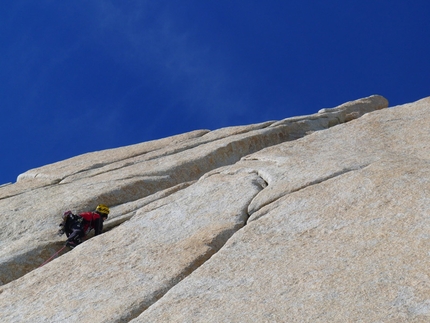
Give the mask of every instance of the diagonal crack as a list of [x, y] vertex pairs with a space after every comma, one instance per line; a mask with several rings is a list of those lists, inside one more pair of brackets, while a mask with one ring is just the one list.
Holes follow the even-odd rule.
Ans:
[[[172, 277], [159, 288], [151, 293], [149, 296], [144, 298], [139, 301], [137, 306], [135, 306], [128, 312], [126, 312], [120, 317], [114, 321], [115, 323], [128, 322], [139, 316], [149, 308], [163, 298], [165, 294], [203, 265], [215, 254], [221, 250], [222, 248], [233, 235], [240, 230], [243, 226], [236, 228], [230, 228], [220, 232], [216, 235], [206, 240], [204, 246], [206, 251], [198, 256], [190, 263], [186, 266], [176, 275]], [[203, 237], [198, 237], [199, 239]]]
[[316, 185], [336, 177], [344, 175], [350, 172], [357, 171], [369, 166], [371, 164], [363, 164], [365, 165], [361, 165], [352, 167], [348, 167], [341, 170], [333, 173], [329, 175], [322, 177], [310, 182], [305, 185], [301, 186], [294, 190], [288, 193], [290, 194], [301, 190], [311, 186]]
[[370, 162], [365, 164], [352, 166], [350, 167], [346, 167], [338, 171], [332, 173], [328, 175], [320, 177], [312, 181], [308, 182], [293, 189], [281, 195], [278, 195], [272, 198], [267, 200], [259, 206], [259, 208], [252, 211], [249, 215], [250, 219], [252, 215], [251, 221], [254, 221], [264, 216], [266, 213], [262, 213], [259, 215], [253, 215], [267, 206], [275, 202], [288, 195], [302, 190], [312, 186], [317, 185], [324, 182], [349, 173], [363, 169], [369, 166]]
[[[246, 215], [242, 226], [221, 231], [210, 239], [206, 241], [205, 245], [207, 248], [206, 252], [195, 258], [189, 265], [184, 267], [179, 274], [170, 278], [167, 284], [153, 292], [150, 296], [140, 301], [138, 306], [134, 307], [130, 312], [124, 313], [122, 317], [114, 322], [128, 322], [136, 318], [159, 301], [172, 289], [183, 280], [193, 274], [197, 269], [205, 264], [212, 256], [221, 251], [225, 244], [239, 232], [246, 227], [248, 221], [251, 215], [247, 211], [251, 202], [257, 195], [261, 193], [268, 184], [267, 180], [262, 176], [258, 170], [250, 171], [257, 175], [256, 184], [262, 188], [245, 207], [244, 205], [243, 211]], [[289, 192], [287, 194], [293, 193], [309, 187], [348, 173], [354, 171], [361, 169], [369, 165], [361, 165], [359, 166], [346, 168], [323, 177], [316, 179]], [[220, 172], [215, 172], [208, 175], [211, 176]], [[272, 201], [273, 202], [282, 197], [279, 197]]]
[[[248, 208], [251, 198], [249, 202], [243, 205], [241, 212], [242, 216], [242, 221], [234, 226], [227, 226], [219, 230], [204, 230], [174, 246], [175, 250], [181, 250], [182, 257], [187, 258], [182, 254], [192, 246], [200, 245], [202, 252], [195, 256], [193, 260], [185, 265], [182, 269], [159, 288], [150, 294], [152, 295], [140, 300], [137, 305], [128, 312], [126, 312], [119, 318], [115, 320], [116, 323], [125, 322], [129, 322], [140, 315], [163, 298], [166, 294], [183, 280], [193, 274], [199, 268], [205, 264], [212, 256], [221, 251], [227, 242], [246, 226], [249, 217]], [[251, 172], [257, 174], [251, 183], [260, 188], [253, 198], [267, 186], [265, 180], [255, 172]], [[209, 233], [214, 231], [214, 235]]]

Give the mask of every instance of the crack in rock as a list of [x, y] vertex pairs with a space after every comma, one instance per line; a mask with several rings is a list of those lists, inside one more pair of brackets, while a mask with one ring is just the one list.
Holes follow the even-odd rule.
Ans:
[[[182, 241], [179, 245], [175, 245], [174, 248], [185, 251], [192, 250], [203, 241], [204, 252], [196, 257], [180, 271], [180, 273], [173, 277], [166, 283], [164, 287], [159, 289], [153, 293], [149, 301], [148, 298], [141, 300], [140, 304], [127, 314], [115, 322], [121, 322], [130, 321], [140, 315], [157, 302], [164, 297], [164, 295], [186, 278], [193, 274], [199, 268], [212, 258], [212, 256], [221, 251], [225, 244], [246, 226], [250, 215], [247, 211], [250, 202], [242, 207], [242, 213], [246, 215], [242, 223], [232, 227], [228, 226], [221, 230], [210, 228], [197, 232], [195, 235], [186, 240]], [[259, 188], [254, 197], [266, 187], [267, 183], [255, 170], [249, 173], [258, 175], [252, 181], [253, 185]], [[211, 232], [217, 232], [212, 235]]]
[[298, 192], [309, 187], [320, 184], [327, 181], [346, 174], [356, 171], [361, 170], [369, 166], [370, 162], [365, 164], [351, 167], [348, 167], [328, 175], [318, 178], [303, 185], [301, 185], [294, 189], [281, 195], [280, 195], [275, 198], [268, 200], [261, 204], [259, 208], [252, 211], [248, 211], [250, 215], [250, 221], [254, 221], [264, 216], [267, 213], [265, 212], [258, 214], [258, 213], [271, 204], [272, 204], [284, 197], [293, 193]]
[[[184, 241], [185, 244], [189, 245], [193, 245], [193, 240], [201, 241], [202, 239], [206, 241], [204, 245], [206, 251], [194, 259], [191, 263], [184, 267], [180, 273], [174, 277], [170, 278], [164, 285], [164, 286], [153, 292], [150, 297], [147, 297], [139, 302], [140, 303], [129, 312], [126, 313], [120, 318], [114, 321], [117, 322], [127, 322], [137, 317], [147, 310], [151, 306], [158, 302], [169, 291], [203, 265], [215, 254], [220, 251], [227, 241], [233, 237], [235, 233], [239, 231], [243, 226], [239, 228], [229, 228], [212, 237], [205, 236], [205, 232], [199, 233], [190, 240], [192, 241]], [[183, 246], [175, 246], [177, 249]]]

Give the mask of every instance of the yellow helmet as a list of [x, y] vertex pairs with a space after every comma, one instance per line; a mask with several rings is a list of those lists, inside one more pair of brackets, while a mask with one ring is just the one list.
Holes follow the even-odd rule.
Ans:
[[96, 212], [108, 215], [110, 211], [108, 207], [106, 205], [102, 204], [101, 204], [96, 207]]

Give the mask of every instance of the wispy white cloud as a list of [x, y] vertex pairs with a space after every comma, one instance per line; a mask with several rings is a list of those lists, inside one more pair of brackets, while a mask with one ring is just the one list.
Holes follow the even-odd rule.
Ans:
[[150, 1], [135, 3], [133, 8], [122, 9], [108, 1], [101, 1], [98, 7], [98, 23], [100, 34], [116, 34], [124, 40], [124, 48], [110, 48], [109, 50], [126, 64], [136, 73], [147, 73], [143, 78], [148, 75], [153, 78], [152, 82], [169, 93], [172, 101], [180, 102], [185, 110], [184, 113], [195, 115], [225, 124], [229, 119], [245, 112], [249, 104], [244, 97], [234, 91], [240, 88], [240, 83], [230, 74], [223, 60], [228, 60], [228, 57], [219, 58], [209, 40], [203, 43], [195, 40], [191, 31], [178, 28], [174, 10], [170, 6], [159, 4], [155, 5]]

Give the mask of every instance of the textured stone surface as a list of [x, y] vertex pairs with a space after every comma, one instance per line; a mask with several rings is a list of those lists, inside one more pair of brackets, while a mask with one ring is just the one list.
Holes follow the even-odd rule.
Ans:
[[264, 178], [269, 185], [255, 197], [249, 208], [251, 215], [247, 225], [230, 239], [224, 248], [190, 276], [172, 289], [159, 301], [132, 322], [399, 322], [428, 322], [430, 318], [430, 279], [428, 272], [430, 261], [428, 246], [430, 242], [430, 153], [428, 146], [430, 131], [430, 98], [412, 104], [372, 113], [354, 122], [308, 136], [293, 143], [287, 143], [266, 149], [247, 157], [233, 166], [215, 171], [221, 174], [236, 173], [251, 168]]
[[[0, 289], [0, 322], [348, 322], [428, 322], [430, 318], [430, 278], [428, 274], [430, 231], [430, 98], [388, 109], [384, 98], [371, 97], [332, 109], [325, 109], [314, 115], [212, 131], [199, 131], [175, 137], [175, 141], [164, 140], [133, 146], [131, 154], [123, 147], [114, 159], [115, 150], [78, 156], [80, 166], [73, 169], [74, 159], [32, 170], [21, 176], [18, 183], [0, 187], [0, 213], [12, 223], [1, 231], [1, 278], [4, 284]], [[76, 210], [91, 207], [101, 199], [107, 200], [112, 207], [112, 216], [106, 226], [109, 231], [88, 241], [44, 266], [32, 271], [62, 245], [54, 235], [59, 214], [71, 204]], [[21, 227], [25, 214], [33, 214], [31, 224]], [[104, 154], [110, 155], [108, 163], [97, 165]], [[34, 244], [23, 251], [23, 247], [31, 240]]]
[[387, 107], [387, 100], [377, 95], [367, 98], [347, 103], [327, 112], [321, 112], [313, 115], [285, 120], [281, 122], [267, 122], [259, 124], [226, 128], [213, 131], [202, 130], [155, 141], [109, 150], [91, 153], [32, 170], [20, 175], [17, 183], [0, 187], [0, 212], [3, 222], [8, 224], [0, 230], [0, 285], [9, 282], [38, 267], [46, 256], [54, 251], [62, 240], [55, 236], [59, 215], [68, 209], [79, 212], [94, 208], [99, 202], [113, 207], [110, 222], [118, 223], [128, 216], [122, 211], [125, 204], [129, 207], [134, 205], [135, 210], [144, 204], [153, 202], [160, 191], [171, 191], [183, 184], [196, 180], [206, 173], [221, 166], [233, 164], [244, 156], [269, 146], [304, 136], [310, 132], [324, 129], [342, 121], [349, 115], [357, 117], [369, 111]]
[[378, 322], [428, 322], [430, 315], [430, 278], [428, 274], [429, 258], [428, 252], [430, 225], [429, 209], [430, 175], [429, 163], [407, 159], [394, 162], [376, 162], [362, 169], [351, 171], [284, 196], [261, 210], [259, 219], [250, 222], [230, 239], [225, 247], [189, 277], [170, 290], [168, 294], [132, 322]]
[[[247, 218], [246, 208], [250, 201], [262, 188], [265, 183], [255, 174], [238, 174], [226, 178], [220, 175], [212, 177], [207, 181], [199, 182], [164, 199], [159, 207], [148, 212], [144, 207], [129, 221], [107, 233], [89, 240], [72, 251], [21, 278], [6, 285], [0, 295], [1, 302], [2, 321], [17, 322], [31, 322], [35, 321], [58, 322], [86, 322], [97, 313], [97, 317], [90, 321], [113, 322], [127, 320], [144, 310], [162, 296], [169, 289], [208, 259], [228, 240], [233, 233], [243, 226]], [[19, 295], [25, 295], [25, 301], [20, 301], [18, 306], [15, 302], [5, 302]], [[235, 194], [238, 190], [243, 194]]]

